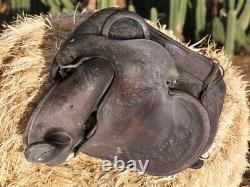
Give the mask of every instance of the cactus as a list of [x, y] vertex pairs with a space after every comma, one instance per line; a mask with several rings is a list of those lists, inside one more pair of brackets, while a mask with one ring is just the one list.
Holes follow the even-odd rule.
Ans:
[[216, 17], [213, 20], [212, 25], [213, 29], [212, 31], [212, 35], [214, 39], [215, 40], [221, 43], [225, 43], [225, 31], [224, 26], [220, 18]]
[[195, 15], [196, 19], [196, 29], [195, 33], [196, 39], [199, 39], [201, 35], [201, 32], [204, 31], [206, 24], [206, 0], [197, 0], [196, 13]]
[[225, 49], [227, 54], [233, 54], [235, 41], [236, 24], [236, 15], [237, 15], [235, 10], [231, 9], [232, 10], [229, 10], [227, 22], [227, 33], [226, 38]]
[[50, 7], [51, 12], [54, 13], [59, 12], [60, 11], [60, 7], [58, 6], [57, 5], [55, 1], [53, 0], [47, 0], [48, 3]]
[[61, 2], [65, 9], [70, 10], [74, 10], [75, 8], [75, 7], [71, 0], [61, 0]]
[[[233, 54], [235, 43], [236, 42], [240, 44], [244, 44], [247, 40], [247, 36], [245, 32], [249, 24], [250, 16], [250, 0], [238, 0], [236, 8], [235, 7], [235, 1], [231, 0], [229, 0], [229, 9], [227, 23], [227, 36], [225, 44], [225, 49], [228, 54], [231, 55]], [[237, 33], [236, 30], [236, 26], [237, 28]], [[231, 29], [233, 30], [228, 30]]]
[[157, 22], [158, 20], [158, 13], [156, 8], [154, 6], [152, 9], [151, 7], [150, 16], [150, 20], [154, 22]]
[[185, 22], [186, 15], [187, 9], [188, 0], [170, 0], [170, 8], [169, 25], [169, 29], [173, 30], [176, 35], [181, 38], [182, 38], [183, 27]]
[[22, 10], [26, 9], [24, 10], [29, 10], [30, 8], [30, 0], [25, 0], [19, 1], [21, 0], [12, 0], [11, 3], [12, 9], [15, 11]]
[[53, 13], [59, 12], [60, 10], [60, 6], [59, 6], [57, 1], [51, 0], [41, 0], [41, 2], [47, 6], [51, 7], [50, 8], [50, 11]]
[[134, 5], [131, 3], [128, 5], [128, 10], [132, 12], [136, 12]]
[[232, 55], [234, 51], [235, 40], [236, 32], [236, 27], [237, 15], [237, 11], [236, 13], [237, 7], [235, 10], [235, 1], [233, 0], [229, 0], [228, 3], [229, 11], [227, 17], [227, 24], [226, 31], [227, 29], [225, 45], [225, 50], [228, 55]]
[[[242, 11], [241, 15], [240, 15], [238, 23], [239, 21], [240, 25], [244, 30], [247, 29], [248, 26], [250, 22], [250, 0], [246, 0], [244, 8]], [[240, 11], [241, 10], [237, 11], [240, 12]]]
[[[224, 8], [221, 12], [223, 13], [218, 17], [213, 18], [213, 31], [212, 31], [214, 39], [219, 42], [225, 44], [225, 50], [228, 55], [233, 55], [235, 44], [236, 43], [240, 44], [242, 45], [246, 43], [247, 39], [246, 30], [249, 25], [250, 15], [250, 0], [237, 0], [239, 1], [231, 0], [227, 0], [228, 6], [228, 13]], [[222, 22], [224, 18], [225, 15], [226, 17], [226, 23], [225, 28]], [[236, 30], [236, 26], [237, 28], [237, 33]]]
[[75, 6], [71, 0], [41, 0], [42, 3], [50, 7], [50, 11], [53, 13], [62, 12], [60, 11], [67, 10], [71, 10], [71, 11], [75, 9]]
[[30, 0], [22, 0], [21, 3], [22, 8], [26, 10], [29, 10], [30, 8]]
[[244, 4], [244, 0], [238, 0], [238, 3], [236, 8], [236, 12], [239, 13], [241, 9]]
[[109, 1], [107, 0], [100, 0], [100, 9], [103, 9], [108, 7], [109, 5]]
[[237, 28], [237, 31], [235, 37], [236, 42], [240, 45], [244, 45], [243, 46], [247, 43], [248, 38], [247, 34], [246, 34], [244, 29], [242, 27], [238, 27], [240, 28]]
[[179, 0], [170, 0], [170, 17], [169, 24], [169, 28], [175, 32], [176, 21], [178, 6]]
[[[215, 6], [218, 5], [219, 10], [215, 9], [215, 13], [218, 14], [212, 18], [212, 23], [206, 24], [206, 14], [207, 10], [206, 5], [206, 0], [169, 0], [165, 3], [169, 3], [170, 10], [169, 14], [169, 18], [168, 23], [169, 29], [173, 30], [177, 37], [182, 38], [184, 24], [187, 19], [186, 14], [188, 5], [194, 6], [195, 10], [194, 12], [196, 24], [195, 33], [196, 40], [200, 39], [201, 35], [205, 30], [210, 29], [210, 26], [212, 26], [212, 35], [215, 40], [225, 45], [225, 49], [228, 54], [231, 55], [233, 54], [235, 44], [245, 45], [248, 37], [246, 32], [249, 27], [250, 19], [250, 0], [217, 0]], [[60, 12], [66, 10], [74, 10], [76, 0], [39, 0], [50, 7], [51, 13]], [[30, 10], [30, 0], [11, 0], [11, 4], [13, 12], [25, 10]], [[98, 8], [100, 9], [114, 6], [117, 2], [117, 0], [94, 0], [97, 1]], [[163, 18], [163, 13], [158, 11], [154, 6], [150, 11], [150, 17], [151, 21], [158, 21], [158, 15]], [[135, 12], [135, 8], [131, 0], [129, 2], [128, 10]], [[162, 22], [165, 19], [161, 19]], [[228, 6], [223, 6], [226, 4]]]
[[16, 2], [17, 4], [16, 0], [12, 0], [11, 3], [12, 10], [16, 11], [18, 8]]
[[115, 5], [115, 1], [113, 0], [99, 0], [97, 8], [98, 6], [99, 9], [103, 9], [109, 7], [114, 7]]
[[180, 25], [181, 26], [178, 26], [183, 28], [185, 22], [187, 10], [188, 0], [180, 0], [180, 7], [179, 11], [180, 11], [178, 15], [179, 15], [178, 22]]
[[109, 0], [108, 6], [110, 7], [114, 7], [115, 1], [113, 0]]

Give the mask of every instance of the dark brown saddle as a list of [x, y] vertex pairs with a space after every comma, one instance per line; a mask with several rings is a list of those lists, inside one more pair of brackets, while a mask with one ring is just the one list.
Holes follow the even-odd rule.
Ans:
[[92, 156], [113, 161], [115, 156], [122, 160], [150, 161], [146, 172], [153, 175], [171, 175], [179, 172], [189, 167], [197, 168], [202, 166], [201, 155], [206, 152], [213, 142], [218, 126], [218, 122], [222, 107], [226, 88], [219, 65], [215, 63], [210, 59], [192, 51], [150, 26], [137, 14], [118, 9], [113, 8], [100, 11], [94, 14], [79, 26], [69, 38], [64, 42], [55, 58], [51, 71], [51, 77], [58, 82], [43, 99], [33, 113], [24, 134], [24, 142], [27, 147], [25, 153], [29, 161], [56, 165], [62, 163], [71, 152], [83, 152]]

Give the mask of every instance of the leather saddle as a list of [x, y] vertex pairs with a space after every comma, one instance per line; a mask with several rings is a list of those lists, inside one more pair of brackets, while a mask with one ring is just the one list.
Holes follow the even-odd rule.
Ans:
[[115, 8], [108, 8], [95, 13], [82, 23], [62, 45], [55, 58], [51, 70], [51, 77], [56, 81], [55, 85], [51, 90], [40, 102], [32, 114], [24, 134], [25, 156], [31, 162], [45, 163], [53, 166], [64, 162], [71, 152], [82, 152], [95, 157], [113, 161], [115, 155], [121, 160], [150, 161], [146, 173], [153, 175], [173, 175], [189, 167], [196, 168], [201, 167], [203, 162], [200, 158], [208, 149], [213, 142], [218, 128], [218, 123], [223, 104], [226, 88], [220, 66], [208, 58], [192, 51], [150, 26], [138, 14]]

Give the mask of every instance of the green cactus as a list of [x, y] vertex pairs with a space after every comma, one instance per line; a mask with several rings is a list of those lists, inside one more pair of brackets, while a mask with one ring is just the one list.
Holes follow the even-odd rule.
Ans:
[[61, 2], [65, 9], [70, 10], [74, 10], [75, 8], [75, 7], [71, 0], [61, 0]]
[[169, 29], [173, 30], [176, 35], [181, 38], [182, 37], [183, 27], [186, 19], [186, 15], [187, 11], [188, 0], [170, 0], [170, 7], [169, 24]]
[[229, 0], [228, 3], [229, 11], [227, 17], [227, 21], [226, 32], [227, 30], [226, 37], [225, 46], [225, 50], [228, 55], [232, 55], [234, 51], [235, 42], [236, 30], [237, 14], [236, 9], [237, 11], [237, 7], [235, 10], [235, 1], [233, 0]]
[[59, 6], [57, 6], [56, 2], [53, 0], [47, 0], [48, 3], [50, 7], [51, 12], [53, 13], [60, 12], [60, 10], [61, 10]]
[[236, 12], [239, 13], [241, 9], [244, 4], [244, 0], [238, 0], [238, 3], [236, 8]]
[[150, 16], [150, 20], [154, 22], [157, 22], [158, 20], [158, 13], [156, 8], [154, 6], [152, 9], [151, 7]]
[[109, 5], [109, 1], [107, 0], [100, 0], [100, 9], [103, 9], [108, 7]]
[[41, 2], [47, 6], [48, 6], [50, 7], [50, 11], [53, 13], [59, 12], [61, 10], [60, 7], [62, 5], [58, 5], [58, 1], [50, 0], [41, 0]]
[[17, 5], [17, 1], [16, 0], [12, 0], [11, 3], [12, 10], [16, 11], [18, 9]]
[[237, 44], [245, 46], [243, 45], [245, 45], [247, 40], [248, 40], [248, 37], [245, 31], [242, 27], [238, 27], [237, 30], [235, 37], [235, 42], [236, 40]]
[[235, 6], [235, 0], [228, 0], [228, 4], [229, 10], [234, 10]]
[[62, 4], [61, 0], [54, 0], [56, 5], [59, 7], [63, 6], [62, 5]]
[[170, 0], [170, 17], [169, 24], [169, 28], [175, 32], [176, 24], [177, 13], [179, 0]]
[[188, 0], [180, 0], [179, 4], [180, 3], [179, 15], [178, 13], [179, 16], [178, 21], [178, 23], [181, 25], [179, 26], [183, 28], [185, 22], [187, 10]]
[[195, 15], [196, 19], [196, 29], [195, 34], [197, 41], [201, 36], [201, 32], [204, 31], [206, 24], [206, 0], [197, 0], [196, 13]]
[[71, 0], [41, 0], [42, 3], [50, 7], [50, 11], [53, 13], [61, 12], [65, 10], [69, 11], [73, 11], [75, 8], [75, 6]]
[[115, 1], [116, 0], [109, 0], [109, 2], [108, 6], [110, 7], [114, 7]]
[[134, 5], [131, 3], [128, 5], [128, 10], [132, 12], [136, 12]]
[[23, 9], [28, 10], [30, 9], [30, 0], [22, 0], [21, 3]]
[[[249, 27], [250, 19], [250, 0], [246, 0], [245, 3], [244, 9], [242, 11], [238, 21], [240, 24], [240, 25], [244, 30], [247, 29], [248, 25]], [[240, 11], [241, 10], [237, 11], [240, 12]]]
[[[169, 0], [165, 3], [169, 3], [169, 13], [158, 12], [155, 7], [151, 8], [150, 13], [150, 19], [153, 21], [158, 21], [158, 16], [164, 18], [164, 16], [169, 15], [168, 25], [169, 29], [173, 30], [177, 37], [182, 38], [182, 35], [184, 24], [187, 19], [186, 15], [188, 6], [192, 11], [194, 10], [196, 24], [195, 32], [195, 36], [197, 40], [201, 38], [204, 31], [211, 28], [212, 32], [213, 39], [225, 45], [225, 49], [228, 54], [231, 55], [233, 54], [235, 44], [246, 45], [248, 36], [246, 32], [249, 28], [250, 18], [250, 0], [216, 0], [219, 9], [215, 11], [217, 15], [212, 18], [212, 22], [207, 24], [206, 21], [206, 12], [211, 10], [207, 10], [206, 4], [206, 0]], [[51, 12], [61, 12], [67, 10], [75, 10], [76, 0], [39, 0], [50, 7]], [[30, 10], [30, 0], [11, 0], [12, 9], [15, 11]], [[114, 6], [115, 0], [98, 0], [98, 8], [100, 9]], [[128, 10], [135, 12], [135, 8], [131, 0], [129, 3]], [[165, 21], [162, 18], [161, 21]]]
[[[245, 32], [249, 24], [250, 16], [250, 0], [241, 0], [237, 1], [237, 5], [235, 9], [235, 1], [233, 0], [228, 0], [229, 10], [227, 18], [227, 31], [225, 45], [225, 50], [229, 55], [233, 55], [235, 44], [236, 42], [240, 44], [244, 44], [246, 42], [247, 36]], [[237, 33], [236, 30], [236, 26], [237, 28]]]
[[237, 15], [235, 10], [229, 10], [227, 22], [227, 33], [226, 38], [225, 49], [226, 53], [231, 55], [232, 54], [233, 54], [235, 42], [236, 25], [236, 15]]
[[[246, 30], [249, 25], [250, 15], [250, 0], [237, 0], [239, 1], [231, 0], [227, 0], [228, 7], [228, 11], [227, 12], [225, 8], [221, 10], [221, 14], [219, 17], [215, 17], [213, 20], [213, 28], [212, 33], [215, 40], [221, 43], [224, 43], [225, 47], [225, 50], [228, 55], [233, 55], [235, 44], [236, 43], [243, 45], [246, 43], [247, 39]], [[223, 24], [224, 17], [226, 17], [226, 22], [225, 27]], [[237, 33], [236, 30], [236, 26], [237, 28]]]
[[11, 0], [11, 5], [13, 10], [16, 11], [29, 10], [30, 8], [30, 0], [21, 0], [23, 1], [19, 0]]
[[212, 26], [213, 28], [212, 33], [213, 39], [221, 43], [225, 43], [225, 31], [224, 26], [220, 18], [216, 17], [213, 19]]

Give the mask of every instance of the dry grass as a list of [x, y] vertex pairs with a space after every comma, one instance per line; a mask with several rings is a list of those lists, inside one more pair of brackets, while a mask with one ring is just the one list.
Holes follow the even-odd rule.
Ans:
[[[227, 93], [218, 131], [215, 142], [209, 151], [210, 157], [206, 162], [204, 167], [199, 170], [188, 170], [171, 177], [155, 177], [146, 175], [142, 176], [135, 172], [126, 172], [118, 173], [113, 171], [105, 173], [101, 171], [100, 164], [100, 160], [81, 154], [74, 158], [70, 158], [62, 165], [58, 167], [50, 167], [43, 165], [29, 163], [24, 159], [22, 141], [21, 131], [25, 125], [27, 117], [41, 94], [51, 85], [48, 76], [49, 67], [56, 52], [59, 45], [75, 27], [85, 16], [76, 15], [76, 23], [73, 22], [75, 16], [63, 15], [50, 18], [46, 18], [41, 16], [20, 18], [14, 23], [6, 28], [3, 34], [0, 35], [0, 127], [1, 131], [0, 136], [0, 186], [71, 186], [180, 186], [216, 186], [220, 187], [229, 186], [237, 186], [241, 180], [241, 176], [244, 171], [247, 164], [245, 157], [247, 150], [247, 141], [249, 137], [248, 111], [246, 95], [246, 82], [242, 81], [242, 76], [240, 71], [232, 66], [231, 62], [222, 51], [214, 50], [213, 44], [204, 49], [191, 47], [192, 49], [218, 60], [225, 70], [225, 79], [227, 86]], [[160, 29], [165, 32], [164, 28]]]

